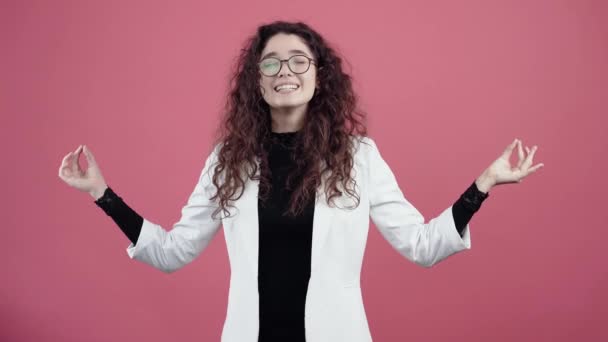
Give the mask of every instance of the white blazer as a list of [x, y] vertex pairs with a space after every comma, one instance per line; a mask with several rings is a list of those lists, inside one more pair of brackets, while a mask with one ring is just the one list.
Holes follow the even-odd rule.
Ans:
[[[305, 306], [305, 333], [307, 342], [368, 342], [372, 340], [362, 299], [360, 284], [360, 275], [369, 226], [369, 217], [382, 235], [402, 256], [423, 267], [429, 267], [455, 253], [471, 247], [469, 224], [465, 228], [463, 238], [457, 233], [450, 206], [426, 224], [422, 214], [405, 199], [391, 170], [382, 157], [374, 141], [368, 137], [357, 136], [353, 170], [361, 203], [354, 211], [328, 206], [324, 192], [318, 189], [314, 213], [310, 275]], [[169, 231], [145, 219], [136, 245], [130, 244], [127, 249], [129, 257], [150, 265], [166, 273], [174, 272], [194, 260], [206, 247], [218, 231], [223, 226], [231, 270], [227, 312], [221, 338], [221, 342], [257, 342], [259, 329], [258, 267], [258, 180], [247, 179], [242, 197], [233, 203], [237, 210], [230, 208], [232, 217], [212, 220], [211, 214], [217, 206], [217, 202], [208, 200], [216, 192], [211, 182], [214, 164], [217, 160], [218, 144], [207, 158], [197, 184], [183, 209], [181, 218]], [[349, 196], [344, 195], [335, 202], [341, 207], [353, 204]]]

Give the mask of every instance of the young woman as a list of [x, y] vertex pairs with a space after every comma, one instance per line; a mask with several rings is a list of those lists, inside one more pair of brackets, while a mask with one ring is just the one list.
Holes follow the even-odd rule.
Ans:
[[[168, 273], [173, 272], [194, 260], [206, 247], [222, 225], [224, 230], [231, 268], [228, 308], [222, 335], [223, 342], [283, 341], [371, 341], [360, 290], [360, 273], [370, 217], [383, 236], [402, 255], [418, 265], [429, 267], [457, 252], [470, 248], [469, 221], [494, 185], [519, 182], [543, 165], [531, 166], [536, 146], [523, 152], [521, 141], [515, 139], [449, 208], [426, 223], [421, 213], [405, 199], [389, 167], [382, 158], [375, 142], [367, 136], [364, 113], [358, 110], [350, 78], [342, 69], [341, 60], [321, 36], [304, 23], [275, 22], [260, 27], [242, 51], [233, 76], [219, 137], [207, 159], [187, 204], [183, 207], [181, 219], [168, 230], [143, 218], [129, 207], [106, 183], [91, 151], [84, 145], [64, 156], [58, 176], [71, 186], [92, 195], [96, 204], [112, 218], [132, 242], [127, 250], [129, 256]], [[511, 167], [509, 157], [517, 145], [519, 156], [518, 166]], [[89, 164], [87, 171], [80, 170], [78, 158], [83, 151]]]

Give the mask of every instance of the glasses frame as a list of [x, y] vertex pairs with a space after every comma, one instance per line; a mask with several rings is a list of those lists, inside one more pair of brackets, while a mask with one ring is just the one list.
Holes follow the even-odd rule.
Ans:
[[[287, 66], [289, 70], [295, 74], [303, 74], [307, 72], [310, 68], [311, 64], [313, 64], [317, 67], [317, 64], [315, 60], [305, 55], [301, 54], [291, 55], [288, 59], [280, 59], [276, 57], [267, 57], [258, 62], [258, 68], [261, 74], [268, 77], [272, 77], [278, 75], [282, 69], [284, 61], [285, 62], [287, 62]], [[296, 72], [292, 70], [289, 64], [289, 60], [290, 60], [295, 57], [304, 57], [309, 61], [308, 66], [306, 70], [302, 72]], [[261, 67], [261, 63], [266, 60], [268, 60], [269, 59], [273, 59], [278, 60], [280, 65], [278, 71], [272, 75], [268, 75], [263, 72]]]

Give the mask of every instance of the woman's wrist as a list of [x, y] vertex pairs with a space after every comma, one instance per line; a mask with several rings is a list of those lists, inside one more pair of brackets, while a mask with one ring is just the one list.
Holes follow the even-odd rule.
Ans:
[[93, 200], [97, 200], [102, 197], [108, 187], [107, 184], [104, 183], [103, 185], [90, 191], [89, 194], [95, 199]]
[[495, 183], [494, 178], [490, 176], [487, 170], [486, 170], [476, 179], [475, 184], [477, 186], [478, 190], [484, 193], [488, 193]]

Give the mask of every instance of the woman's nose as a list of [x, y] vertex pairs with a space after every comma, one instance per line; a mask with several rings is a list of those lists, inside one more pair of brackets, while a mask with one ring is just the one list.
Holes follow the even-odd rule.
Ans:
[[280, 70], [278, 74], [278, 76], [287, 75], [291, 75], [292, 73], [288, 66], [288, 61], [281, 61], [281, 66]]

